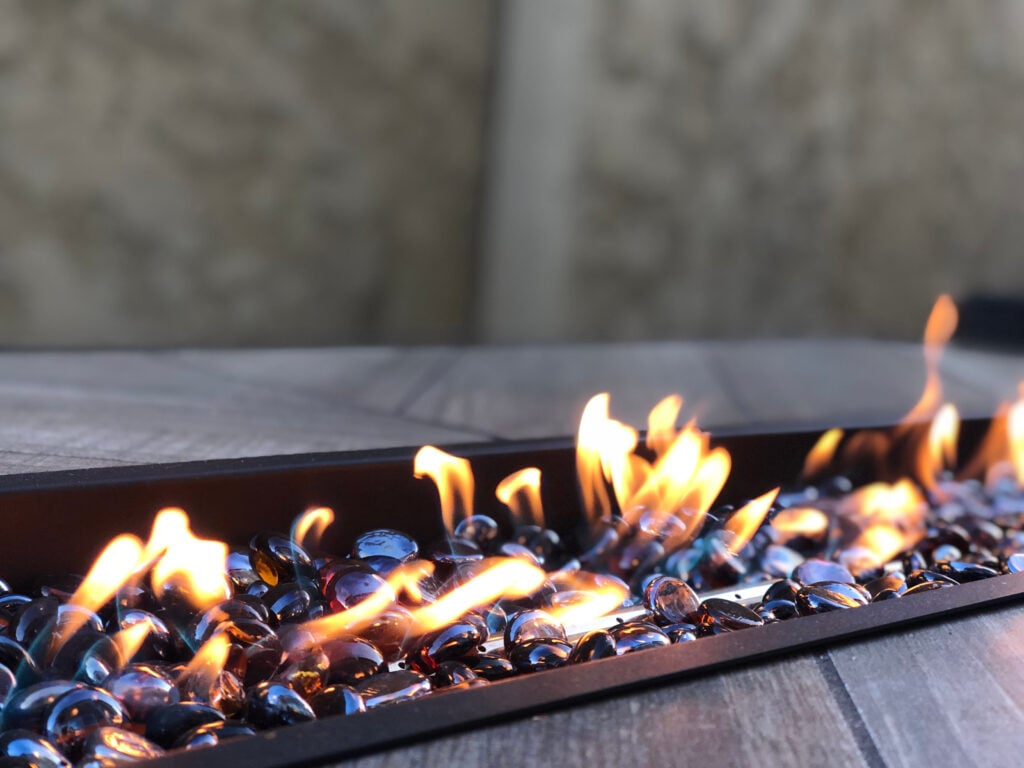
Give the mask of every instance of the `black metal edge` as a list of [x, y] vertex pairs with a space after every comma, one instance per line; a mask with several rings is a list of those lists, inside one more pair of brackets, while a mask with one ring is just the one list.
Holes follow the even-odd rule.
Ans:
[[340, 760], [525, 717], [640, 689], [689, 679], [749, 663], [892, 632], [897, 629], [979, 611], [1024, 599], [1024, 577], [1011, 574], [906, 598], [792, 620], [672, 646], [494, 682], [488, 687], [443, 693], [350, 716], [337, 717], [270, 731], [217, 746], [212, 754], [206, 750], [174, 752], [147, 763], [154, 768], [202, 768], [213, 758], [222, 764], [261, 768], [294, 768]]

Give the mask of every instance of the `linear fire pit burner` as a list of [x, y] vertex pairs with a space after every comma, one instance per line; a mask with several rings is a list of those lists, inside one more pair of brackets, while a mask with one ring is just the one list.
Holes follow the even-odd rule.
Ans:
[[[53, 572], [84, 572], [106, 542], [125, 530], [144, 536], [156, 510], [170, 506], [188, 508], [198, 534], [232, 542], [247, 542], [255, 530], [287, 530], [297, 511], [315, 506], [332, 507], [338, 516], [321, 541], [324, 551], [348, 552], [355, 538], [370, 528], [394, 528], [427, 543], [447, 533], [436, 512], [437, 492], [431, 483], [413, 478], [414, 450], [394, 450], [289, 456], [23, 475], [4, 478], [0, 498], [7, 528], [18, 531], [23, 545], [7, 553], [4, 575], [17, 584], [39, 575], [41, 561]], [[277, 768], [322, 763], [642, 688], [681, 680], [730, 667], [990, 607], [1024, 597], [1024, 579], [1010, 573], [910, 597], [772, 623], [756, 628], [496, 681], [484, 687], [442, 692], [396, 705], [263, 732], [207, 749], [171, 752], [151, 763], [154, 767], [187, 768], [216, 760], [249, 768]], [[586, 518], [580, 502], [576, 448], [571, 440], [547, 440], [456, 446], [447, 450], [470, 461], [476, 478], [475, 512], [504, 520], [508, 513], [489, 492], [504, 478], [527, 465], [538, 468], [545, 478], [540, 490], [548, 527], [571, 539]], [[766, 434], [716, 434], [708, 448], [724, 447], [743, 471], [731, 473], [718, 501], [738, 503], [799, 476], [806, 456], [821, 438], [820, 430], [777, 430]], [[964, 421], [960, 426], [959, 453], [962, 463], [975, 454], [990, 426], [988, 421]], [[746, 605], [759, 601], [765, 583], [702, 589], [701, 598], [720, 596]], [[628, 607], [596, 621], [595, 627], [636, 618], [644, 609]], [[848, 431], [848, 441], [875, 434], [874, 429]]]

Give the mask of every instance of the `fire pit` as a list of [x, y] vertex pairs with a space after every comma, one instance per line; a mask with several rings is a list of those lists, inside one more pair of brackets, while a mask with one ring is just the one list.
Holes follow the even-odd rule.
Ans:
[[[999, 427], [971, 421], [961, 425], [958, 461], [945, 434], [956, 419], [937, 409], [931, 421], [887, 430], [726, 435], [710, 442], [692, 425], [676, 431], [673, 400], [660, 405], [671, 418], [653, 422], [643, 445], [634, 452], [635, 434], [610, 418], [601, 397], [589, 406], [576, 451], [569, 440], [348, 455], [328, 455], [186, 465], [32, 478], [9, 486], [3, 498], [10, 523], [44, 535], [55, 518], [76, 541], [46, 553], [49, 569], [81, 572], [109, 537], [124, 530], [145, 534], [152, 511], [175, 503], [188, 508], [203, 535], [244, 543], [257, 531], [287, 530], [295, 511], [318, 505], [285, 540], [284, 560], [301, 582], [295, 546], [334, 508], [338, 515], [315, 550], [350, 552], [354, 540], [364, 563], [383, 556], [364, 535], [368, 527], [398, 529], [416, 537], [447, 585], [428, 600], [408, 606], [420, 620], [439, 613], [439, 624], [418, 628], [414, 637], [438, 636], [469, 611], [487, 622], [476, 640], [506, 648], [513, 665], [524, 671], [581, 651], [551, 632], [548, 617], [527, 615], [541, 607], [574, 635], [597, 626], [600, 640], [582, 650], [603, 659], [481, 685], [472, 646], [455, 655], [444, 674], [474, 676], [446, 681], [435, 677], [445, 660], [419, 640], [396, 657], [433, 677], [434, 686], [455, 688], [394, 706], [265, 733], [216, 747], [219, 758], [282, 765], [324, 760], [692, 674], [1015, 598], [1020, 590], [1014, 572], [1019, 509], [1017, 485], [1001, 475], [990, 449], [1009, 440]], [[352, 613], [374, 596], [347, 605], [335, 582], [341, 570], [326, 578], [304, 574], [339, 602], [327, 615], [276, 616], [321, 636], [328, 627], [350, 634], [363, 629]], [[236, 642], [222, 642], [224, 656], [214, 664], [203, 652], [213, 640], [239, 637], [214, 631], [188, 666], [175, 670], [180, 691], [207, 697]], [[255, 537], [238, 571], [252, 571], [272, 588], [290, 574], [273, 574], [275, 549], [268, 537]], [[499, 588], [446, 613], [437, 607], [465, 586], [478, 585], [500, 572]], [[943, 467], [968, 466], [982, 444], [988, 483], [954, 481]], [[840, 444], [850, 485], [817, 467], [818, 455]], [[36, 552], [11, 559], [8, 575], [14, 582], [39, 575]], [[376, 680], [404, 673], [380, 671], [359, 685], [364, 704], [394, 693]], [[592, 598], [607, 599], [607, 591], [579, 581], [582, 568], [611, 573], [600, 585], [622, 590], [600, 610]], [[768, 600], [765, 589], [796, 568], [803, 583]], [[542, 595], [542, 583], [515, 584], [546, 571], [559, 590]], [[483, 570], [467, 541], [502, 559]], [[674, 616], [688, 598], [682, 579], [697, 587], [703, 599]], [[665, 467], [689, 479], [682, 488], [660, 482]], [[813, 479], [777, 495], [771, 487], [802, 475]], [[161, 758], [181, 763], [210, 757], [198, 750]], [[375, 579], [401, 572], [380, 560], [372, 562]], [[1001, 530], [979, 525], [976, 531], [957, 528], [971, 515]], [[515, 637], [516, 622], [527, 622], [537, 637]], [[155, 535], [163, 560], [174, 550], [166, 538]], [[508, 643], [485, 638], [488, 627], [497, 636], [505, 622]], [[469, 488], [465, 464], [452, 456], [470, 460], [476, 491]], [[836, 566], [813, 560], [824, 553], [841, 562]], [[286, 675], [294, 691], [308, 678]], [[98, 511], [126, 510], [115, 522]], [[236, 592], [243, 581], [254, 583], [249, 575], [234, 574]], [[82, 606], [77, 583], [68, 603]], [[872, 590], [849, 586], [855, 575]], [[62, 585], [43, 579], [54, 596]], [[140, 547], [138, 562], [153, 562]], [[501, 597], [501, 617], [490, 608]], [[160, 599], [176, 602], [174, 588]], [[282, 677], [277, 662], [267, 674]], [[434, 484], [441, 490], [441, 519]], [[883, 454], [893, 461], [874, 467]], [[440, 538], [445, 548], [427, 548]]]

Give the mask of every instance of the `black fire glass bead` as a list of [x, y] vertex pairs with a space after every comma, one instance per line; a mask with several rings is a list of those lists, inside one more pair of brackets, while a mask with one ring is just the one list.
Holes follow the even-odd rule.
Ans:
[[914, 550], [905, 554], [902, 559], [902, 569], [905, 574], [909, 574], [915, 571], [928, 569], [928, 564], [927, 560], [921, 552]]
[[963, 559], [963, 552], [957, 547], [950, 544], [942, 544], [934, 549], [932, 553], [932, 560], [934, 564], [943, 561], [955, 561]]
[[49, 596], [35, 599], [25, 605], [12, 620], [8, 628], [7, 636], [25, 647], [30, 646], [37, 636], [43, 632], [52, 633], [57, 621], [57, 611], [61, 604], [56, 598]]
[[324, 587], [324, 595], [329, 602], [332, 610], [337, 612], [348, 609], [374, 595], [381, 594], [388, 596], [387, 602], [392, 602], [395, 596], [393, 589], [387, 581], [371, 571], [367, 572], [350, 570], [336, 574]]
[[823, 582], [838, 582], [851, 584], [855, 583], [855, 579], [848, 569], [838, 564], [825, 560], [815, 558], [807, 560], [795, 568], [792, 574], [792, 579], [803, 585], [808, 585]]
[[283, 581], [312, 581], [317, 574], [312, 559], [302, 548], [288, 537], [277, 533], [257, 533], [250, 541], [249, 553], [251, 565], [261, 580], [271, 586]]
[[569, 663], [580, 663], [597, 659], [611, 657], [616, 655], [616, 639], [606, 630], [594, 630], [585, 634], [578, 639], [569, 657]]
[[803, 556], [788, 547], [774, 544], [766, 547], [761, 556], [760, 565], [765, 574], [772, 578], [784, 578], [789, 576], [804, 560]]
[[188, 750], [216, 746], [226, 741], [243, 737], [255, 735], [257, 731], [240, 721], [219, 721], [198, 726], [183, 734], [172, 746], [176, 749], [182, 748]]
[[115, 595], [114, 606], [118, 616], [129, 610], [141, 610], [153, 613], [160, 610], [161, 604], [151, 589], [142, 584], [132, 583], [121, 586]]
[[589, 527], [585, 535], [585, 541], [590, 542], [580, 549], [584, 551], [578, 556], [582, 564], [588, 565], [602, 562], [608, 553], [612, 551], [625, 536], [629, 534], [631, 527], [620, 516], [609, 518], [601, 518]]
[[366, 558], [362, 561], [372, 568], [372, 571], [383, 578], [386, 578], [402, 564], [402, 561], [395, 558], [381, 555], [375, 555]]
[[17, 686], [17, 681], [13, 672], [5, 667], [0, 666], [0, 710], [6, 701]]
[[227, 575], [236, 591], [243, 591], [260, 579], [252, 565], [249, 551], [245, 549], [235, 549], [229, 552], [226, 565]]
[[320, 718], [337, 715], [348, 715], [365, 711], [366, 707], [362, 697], [356, 689], [350, 686], [342, 684], [328, 686], [310, 698], [309, 702], [316, 716]]
[[12, 626], [26, 606], [32, 602], [32, 598], [25, 595], [17, 594], [5, 594], [0, 597], [0, 630], [5, 634], [11, 634], [13, 630]]
[[[324, 688], [327, 683], [330, 667], [330, 660], [319, 644], [304, 648], [289, 651], [284, 664], [272, 677], [272, 681], [286, 684], [306, 699]], [[255, 680], [254, 684], [263, 681], [254, 675], [249, 675], [247, 680]]]
[[270, 589], [270, 585], [263, 581], [259, 580], [251, 584], [246, 590], [244, 594], [261, 599]]
[[271, 682], [263, 682], [247, 690], [245, 713], [245, 720], [255, 728], [265, 729], [311, 721], [316, 719], [316, 715], [310, 706], [298, 693], [288, 686], [281, 683]]
[[[263, 604], [261, 599], [246, 595], [247, 600], [232, 598], [213, 606], [194, 620], [190, 628], [191, 641], [197, 648], [206, 642], [218, 629], [221, 625], [227, 622], [257, 622], [267, 625], [270, 614], [269, 610]], [[248, 601], [256, 598], [262, 610]]]
[[160, 707], [177, 703], [180, 698], [179, 693], [174, 681], [166, 672], [152, 665], [135, 663], [127, 666], [110, 674], [102, 684], [103, 688], [120, 701], [128, 718], [135, 722], [144, 722], [151, 712]]
[[342, 636], [322, 642], [321, 647], [328, 660], [328, 671], [327, 680], [328, 684], [337, 684], [354, 685], [366, 678], [385, 670], [386, 664], [383, 655], [378, 648], [368, 641], [354, 636]]
[[487, 638], [487, 626], [483, 618], [476, 614], [468, 614], [459, 620], [428, 635], [420, 641], [419, 648], [410, 655], [410, 661], [418, 670], [430, 673], [441, 663], [447, 661], [463, 660], [478, 654], [479, 648]]
[[496, 555], [503, 557], [518, 558], [537, 566], [542, 564], [530, 549], [516, 542], [503, 542], [498, 546]]
[[480, 678], [493, 681], [507, 678], [515, 675], [515, 670], [511, 663], [505, 658], [492, 654], [481, 653], [467, 662], [470, 668]]
[[298, 583], [282, 581], [272, 588], [261, 598], [278, 623], [292, 623], [304, 621], [309, 618], [309, 611], [314, 599], [308, 590]]
[[616, 655], [620, 655], [670, 645], [672, 641], [665, 632], [653, 624], [640, 621], [635, 621], [617, 625], [610, 630], [610, 632], [615, 641]]
[[562, 666], [568, 663], [572, 648], [569, 643], [560, 640], [543, 638], [526, 640], [513, 646], [508, 654], [509, 660], [518, 673], [531, 673]]
[[830, 478], [818, 486], [818, 492], [821, 497], [842, 497], [852, 492], [853, 488], [853, 483], [849, 478], [839, 475]]
[[53, 597], [61, 603], [66, 603], [78, 588], [84, 579], [83, 575], [64, 573], [46, 574], [34, 579], [30, 587], [29, 592], [32, 596], [42, 598]]
[[952, 587], [955, 586], [955, 582], [945, 580], [937, 581], [927, 581], [921, 582], [909, 588], [903, 593], [903, 597], [907, 597], [925, 592]]
[[0, 664], [6, 667], [14, 673], [20, 685], [26, 685], [36, 682], [40, 675], [39, 667], [22, 645], [11, 639], [0, 635]]
[[470, 541], [483, 551], [489, 551], [495, 543], [499, 533], [499, 526], [493, 518], [485, 515], [472, 515], [463, 519], [456, 527], [454, 533], [455, 537]]
[[791, 579], [783, 579], [773, 583], [766, 591], [762, 599], [762, 604], [776, 600], [795, 601], [797, 593], [802, 585]]
[[690, 615], [700, 607], [700, 600], [696, 593], [683, 581], [667, 576], [659, 576], [650, 581], [644, 593], [644, 606], [658, 617], [660, 621], [670, 624], [687, 621]]
[[654, 565], [664, 557], [664, 548], [658, 541], [651, 539], [636, 539], [628, 542], [616, 552], [615, 556], [610, 560], [609, 565], [612, 574], [630, 582], [636, 577], [641, 578], [649, 572]]
[[233, 717], [241, 711], [245, 702], [245, 689], [241, 680], [233, 673], [225, 669], [218, 673], [212, 682], [201, 681], [201, 677], [191, 676], [178, 680], [178, 685], [182, 701], [196, 701], [210, 705], [221, 711], [228, 717]]
[[13, 692], [3, 708], [2, 722], [4, 730], [11, 729], [22, 729], [38, 732], [43, 730], [46, 713], [51, 705], [59, 698], [70, 691], [84, 689], [83, 683], [66, 680], [47, 680], [19, 688]]
[[881, 592], [894, 592], [900, 595], [907, 590], [906, 580], [899, 576], [893, 574], [889, 574], [870, 581], [864, 586], [871, 596], [874, 601]]
[[1019, 573], [1024, 571], [1024, 553], [1015, 553], [1006, 557], [1004, 564], [1004, 571], [1010, 574]]
[[83, 760], [91, 760], [103, 763], [110, 762], [114, 763], [145, 760], [164, 755], [164, 749], [140, 735], [122, 728], [106, 726], [95, 729], [86, 741], [83, 748]]
[[696, 546], [677, 550], [666, 558], [661, 569], [664, 574], [683, 580], [689, 580], [691, 573], [695, 572], [704, 554], [701, 547]]
[[62, 755], [54, 745], [36, 733], [23, 729], [11, 729], [0, 734], [0, 756], [7, 758], [26, 758], [34, 768], [71, 768], [71, 764], [66, 757]]
[[986, 579], [999, 575], [997, 571], [988, 567], [967, 562], [955, 561], [939, 561], [933, 567], [934, 571], [959, 583], [964, 583]]
[[756, 607], [755, 612], [767, 623], [786, 620], [793, 618], [799, 615], [795, 601], [779, 599], [765, 602]]
[[903, 592], [889, 589], [882, 589], [875, 594], [872, 598], [872, 602], [883, 602], [883, 601], [901, 598], [905, 592], [905, 588]]
[[384, 705], [411, 700], [428, 693], [431, 689], [429, 679], [424, 675], [418, 672], [410, 670], [400, 670], [378, 674], [362, 681], [355, 687], [363, 699], [367, 709], [372, 709]]
[[513, 647], [530, 640], [549, 639], [566, 642], [567, 638], [564, 627], [546, 612], [539, 610], [526, 610], [515, 614], [508, 619], [504, 634], [504, 648], [510, 652]]
[[483, 553], [475, 543], [464, 539], [454, 538], [447, 538], [433, 544], [429, 550], [429, 559], [442, 568], [442, 579], [453, 568], [459, 564], [475, 562], [483, 559]]
[[699, 627], [693, 623], [687, 622], [682, 622], [674, 624], [667, 625], [661, 628], [669, 637], [673, 643], [680, 643], [692, 641], [697, 639], [699, 635]]
[[182, 702], [156, 708], [149, 713], [145, 722], [145, 737], [164, 748], [171, 748], [182, 735], [196, 727], [206, 724], [225, 720], [225, 714], [208, 705], [196, 702]]
[[353, 546], [352, 553], [352, 558], [366, 558], [377, 555], [381, 555], [394, 558], [403, 562], [411, 560], [417, 556], [419, 549], [416, 541], [406, 534], [401, 532], [389, 529], [378, 529], [364, 533], [357, 538]]
[[126, 719], [123, 707], [114, 697], [101, 689], [87, 687], [68, 692], [56, 700], [48, 709], [44, 727], [44, 736], [72, 760], [77, 760], [85, 742], [98, 728], [105, 726], [122, 726]]
[[869, 600], [862, 591], [853, 590], [852, 586], [841, 582], [821, 582], [816, 584], [805, 586], [798, 592], [796, 602], [797, 608], [801, 615], [813, 615], [838, 610], [858, 607], [867, 604]]
[[110, 627], [109, 631], [114, 632], [142, 623], [148, 624], [149, 630], [133, 657], [124, 661], [129, 662], [164, 661], [172, 660], [177, 655], [177, 646], [184, 646], [183, 641], [177, 633], [172, 634], [163, 620], [156, 615], [143, 610], [131, 609], [124, 612], [114, 626]]
[[83, 628], [66, 640], [53, 657], [47, 671], [60, 678], [72, 678], [94, 686], [98, 685], [123, 663], [120, 651], [109, 635], [95, 630]]
[[957, 582], [947, 576], [932, 570], [917, 570], [908, 574], [906, 580], [908, 591], [922, 583], [935, 582], [945, 582], [949, 584], [956, 584]]
[[469, 666], [461, 662], [455, 661], [447, 661], [439, 664], [436, 670], [431, 673], [430, 678], [433, 689], [460, 687], [466, 687], [467, 683], [478, 678]]
[[738, 603], [720, 598], [709, 598], [703, 602], [694, 615], [695, 623], [700, 627], [702, 635], [716, 634], [747, 629], [763, 625], [765, 621], [752, 610]]
[[359, 635], [377, 647], [386, 662], [390, 663], [398, 661], [404, 654], [406, 643], [410, 637], [414, 620], [408, 609], [395, 605], [376, 615], [370, 623], [360, 628]]

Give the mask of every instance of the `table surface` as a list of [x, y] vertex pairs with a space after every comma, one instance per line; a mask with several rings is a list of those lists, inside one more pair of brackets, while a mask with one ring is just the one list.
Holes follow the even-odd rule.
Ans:
[[[597, 391], [611, 392], [613, 414], [642, 427], [648, 408], [665, 394], [678, 391], [705, 428], [761, 424], [889, 423], [915, 403], [924, 380], [921, 350], [915, 345], [855, 339], [726, 343], [669, 343], [478, 348], [379, 348], [94, 352], [12, 352], [0, 354], [0, 474], [185, 460], [573, 434], [585, 399]], [[365, 768], [419, 763], [454, 766], [483, 764], [576, 766], [648, 764], [924, 766], [928, 765], [1016, 765], [1024, 749], [1024, 607], [1011, 607], [732, 671], [360, 758], [345, 764]], [[987, 416], [999, 402], [1012, 398], [1024, 373], [1024, 357], [953, 348], [942, 359], [945, 394], [967, 416]]]

